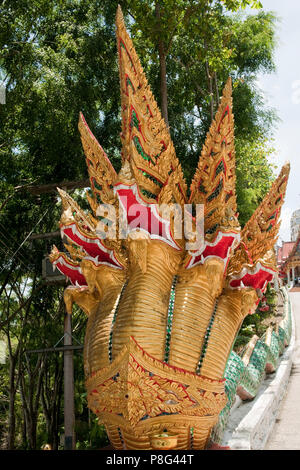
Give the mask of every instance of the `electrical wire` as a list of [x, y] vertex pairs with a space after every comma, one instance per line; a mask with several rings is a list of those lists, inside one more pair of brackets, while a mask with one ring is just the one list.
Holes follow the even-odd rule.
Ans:
[[[5, 246], [6, 250], [2, 247], [0, 245], [0, 247], [2, 251], [5, 255], [6, 258], [8, 253], [13, 253], [12, 249], [8, 247], [2, 239], [0, 239], [0, 243]], [[27, 270], [28, 268], [28, 264], [25, 263], [24, 259], [22, 259], [18, 254], [17, 258], [20, 264], [21, 263]], [[4, 267], [7, 267], [9, 263], [10, 260], [8, 260]]]
[[[7, 249], [13, 253], [13, 246], [8, 246], [5, 242], [4, 240], [8, 241], [9, 240], [10, 240], [9, 234], [8, 236], [6, 231], [6, 234], [0, 227], [0, 234], [4, 237], [0, 239]], [[23, 260], [27, 262], [27, 256], [25, 256], [25, 254], [21, 252], [20, 251], [18, 255], [22, 257]]]
[[[8, 239], [12, 239], [17, 246], [18, 246], [19, 242], [15, 237], [13, 234], [9, 233], [6, 227], [0, 222], [0, 233], [2, 230], [3, 235]], [[26, 260], [27, 254], [27, 252], [25, 258]], [[22, 255], [24, 255], [23, 253]]]
[[[5, 239], [1, 238], [0, 241], [5, 247], [8, 251], [8, 253], [6, 250], [6, 257], [10, 251], [10, 255], [12, 255], [14, 254], [13, 247], [8, 246], [5, 242], [4, 239], [8, 240], [9, 239], [4, 232], [0, 229], [0, 233], [4, 238]], [[21, 252], [20, 252], [17, 254], [17, 258], [27, 266], [28, 264], [28, 256]], [[31, 261], [33, 262], [32, 259]]]
[[[43, 219], [49, 210], [51, 208], [49, 207], [44, 213], [38, 221], [33, 228], [26, 237], [15, 252], [14, 252], [13, 256], [8, 260], [11, 261], [15, 258], [15, 257], [19, 251], [26, 242], [30, 236], [34, 231], [35, 229]], [[3, 270], [4, 270], [8, 263], [1, 269], [0, 274], [1, 274]]]
[[[26, 267], [28, 266], [28, 260], [33, 266], [35, 265], [35, 261], [32, 256], [33, 255], [28, 255], [28, 253], [24, 254], [21, 250], [17, 257], [22, 263], [22, 260], [25, 261]], [[12, 238], [18, 246], [18, 242], [17, 242], [15, 237], [11, 235], [9, 236], [7, 231], [6, 231], [1, 223], [0, 224], [0, 228], [2, 225], [2, 229], [4, 229], [4, 231], [0, 229], [0, 234], [2, 233], [3, 236], [7, 239]], [[10, 250], [11, 253], [13, 253], [13, 249], [8, 247], [4, 242], [3, 242], [8, 250]], [[35, 253], [41, 253], [45, 250], [35, 250]], [[1, 238], [0, 241], [1, 243]]]

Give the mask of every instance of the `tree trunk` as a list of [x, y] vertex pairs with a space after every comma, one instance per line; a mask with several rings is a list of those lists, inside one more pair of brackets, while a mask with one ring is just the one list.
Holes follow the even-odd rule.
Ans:
[[10, 359], [10, 376], [9, 381], [10, 385], [9, 392], [9, 413], [8, 426], [7, 447], [8, 450], [13, 450], [15, 446], [15, 362], [11, 356]]
[[58, 450], [58, 428], [60, 413], [60, 403], [62, 394], [63, 376], [63, 369], [62, 364], [59, 363], [58, 359], [55, 359], [56, 362], [55, 367], [55, 372], [54, 376], [53, 383], [49, 374], [45, 373], [42, 385], [41, 395], [41, 399], [44, 416], [46, 421], [47, 436], [47, 442], [51, 445], [53, 450]]
[[25, 406], [26, 401], [24, 389], [24, 383], [22, 384], [20, 388], [22, 401], [24, 408], [25, 425], [26, 433], [26, 441], [27, 445], [30, 450], [36, 450], [36, 435], [37, 419], [37, 415], [31, 408], [30, 406], [29, 410], [26, 404]]
[[[26, 432], [30, 451], [36, 449], [36, 439], [37, 421], [41, 392], [41, 385], [42, 377], [44, 372], [45, 364], [43, 357], [39, 358], [33, 370], [31, 369], [29, 361], [25, 354], [27, 364], [27, 368], [21, 366], [20, 375], [20, 391], [22, 402], [26, 423]], [[26, 376], [28, 379], [27, 384], [25, 378]]]
[[61, 398], [63, 391], [63, 379], [62, 381], [63, 375], [61, 374], [59, 383], [58, 392], [58, 399], [56, 415], [56, 431], [55, 429], [56, 448], [58, 449], [59, 440], [58, 437], [58, 428], [60, 420], [61, 409], [61, 405], [62, 401]]
[[164, 46], [162, 41], [159, 41], [159, 50], [160, 72], [160, 85], [161, 105], [161, 109], [162, 115], [166, 123], [167, 127], [169, 127], [168, 114], [168, 100], [167, 91], [166, 70], [166, 58], [164, 50]]
[[27, 434], [26, 423], [26, 419], [25, 414], [23, 409], [23, 413], [22, 430], [22, 442], [24, 445], [27, 441]]
[[16, 385], [16, 358], [18, 354], [18, 348], [15, 356], [13, 353], [12, 346], [9, 331], [7, 331], [6, 334], [9, 353], [9, 401], [8, 424], [8, 429], [7, 442], [6, 446], [8, 450], [13, 450], [15, 447], [16, 418], [15, 413], [15, 407]]
[[220, 99], [218, 85], [217, 73], [215, 71], [214, 75], [215, 87], [216, 94], [216, 98], [217, 108], [219, 107], [220, 103]]
[[[161, 108], [161, 112], [164, 119], [166, 123], [167, 127], [169, 127], [168, 114], [168, 106], [167, 83], [166, 57], [165, 45], [160, 35], [158, 41], [158, 48], [160, 68], [160, 88]], [[160, 29], [161, 19], [160, 10], [160, 6], [157, 1], [155, 8], [155, 12], [157, 21], [158, 30]]]
[[33, 414], [30, 415], [28, 425], [27, 434], [29, 446], [30, 451], [31, 450], [36, 450], [36, 436], [37, 418], [34, 412]]
[[205, 63], [206, 72], [208, 83], [209, 92], [210, 98], [210, 114], [211, 122], [213, 121], [214, 117], [214, 101], [213, 82], [213, 78], [211, 73], [210, 72], [208, 62]]
[[25, 445], [26, 443], [26, 448], [28, 448], [28, 444], [29, 440], [28, 436], [29, 432], [29, 413], [25, 397], [24, 384], [24, 378], [22, 374], [21, 373], [20, 380], [20, 393], [22, 404], [23, 412], [23, 416], [25, 423], [24, 429], [25, 433], [25, 438], [23, 444]]

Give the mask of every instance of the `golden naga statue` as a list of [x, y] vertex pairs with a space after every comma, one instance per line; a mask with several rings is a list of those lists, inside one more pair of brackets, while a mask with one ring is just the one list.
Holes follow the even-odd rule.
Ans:
[[[269, 192], [244, 228], [240, 229], [237, 214], [235, 180], [234, 120], [232, 111], [231, 80], [225, 86], [220, 106], [208, 133], [191, 186], [189, 200], [186, 194], [187, 187], [168, 130], [155, 101], [130, 38], [125, 28], [120, 7], [116, 18], [120, 76], [122, 125], [122, 168], [118, 175], [80, 113], [79, 125], [93, 196], [86, 195], [93, 213], [87, 215], [68, 194], [59, 189], [64, 210], [60, 222], [61, 233], [70, 256], [54, 247], [50, 256], [51, 261], [72, 283], [65, 291], [65, 300], [68, 313], [72, 313], [72, 306], [75, 301], [88, 316], [84, 350], [84, 363], [89, 406], [105, 426], [114, 449], [143, 449], [164, 448], [164, 437], [167, 448], [186, 449], [206, 449], [211, 431], [227, 401], [224, 389], [224, 370], [236, 336], [245, 316], [255, 310], [259, 297], [276, 272], [274, 247], [279, 227], [279, 218], [289, 176], [289, 164], [284, 166]], [[176, 236], [176, 210], [167, 218], [161, 207], [184, 210], [185, 204], [204, 205], [204, 240], [200, 246], [186, 243], [190, 233], [195, 234], [195, 218], [190, 215], [190, 229], [185, 231], [185, 237]]]

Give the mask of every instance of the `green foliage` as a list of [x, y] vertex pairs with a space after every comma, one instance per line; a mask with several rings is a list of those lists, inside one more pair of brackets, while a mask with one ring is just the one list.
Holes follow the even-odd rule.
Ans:
[[98, 450], [104, 447], [109, 445], [109, 442], [104, 426], [99, 424], [98, 419], [94, 416], [93, 416], [89, 425], [89, 427], [86, 422], [77, 423], [75, 430], [77, 442], [76, 443], [76, 450]]
[[238, 183], [236, 187], [238, 207], [239, 209], [239, 220], [242, 227], [246, 223], [269, 189], [273, 177], [272, 168], [268, 161], [273, 151], [267, 140], [255, 141], [241, 139], [236, 139], [236, 151], [237, 157], [236, 174]]
[[[264, 334], [267, 328], [267, 324], [266, 320], [271, 318], [275, 315], [277, 306], [277, 293], [275, 289], [268, 283], [263, 299], [261, 299], [256, 309], [255, 313], [247, 316], [244, 320], [235, 342], [234, 345], [234, 350], [238, 351], [249, 342], [253, 335], [256, 335], [260, 337]], [[261, 308], [266, 304], [269, 308], [265, 311]]]
[[257, 0], [222, 0], [226, 7], [231, 10], [234, 11], [236, 11], [241, 8], [245, 8], [245, 7], [249, 6], [252, 8], [263, 8], [262, 2], [261, 2]]

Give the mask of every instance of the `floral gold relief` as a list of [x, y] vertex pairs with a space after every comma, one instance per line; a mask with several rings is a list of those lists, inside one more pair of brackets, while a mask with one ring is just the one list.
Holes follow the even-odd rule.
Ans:
[[86, 382], [89, 406], [107, 426], [112, 422], [128, 435], [132, 441], [137, 440], [142, 435], [147, 435], [150, 442], [152, 432], [158, 429], [168, 428], [172, 429], [176, 428], [176, 422], [183, 424], [185, 429], [189, 425], [201, 428], [203, 423], [213, 425], [216, 421], [219, 413], [226, 403], [227, 399], [224, 391], [224, 381], [215, 381], [171, 366], [148, 355], [131, 336], [130, 340], [110, 366], [92, 375]]

